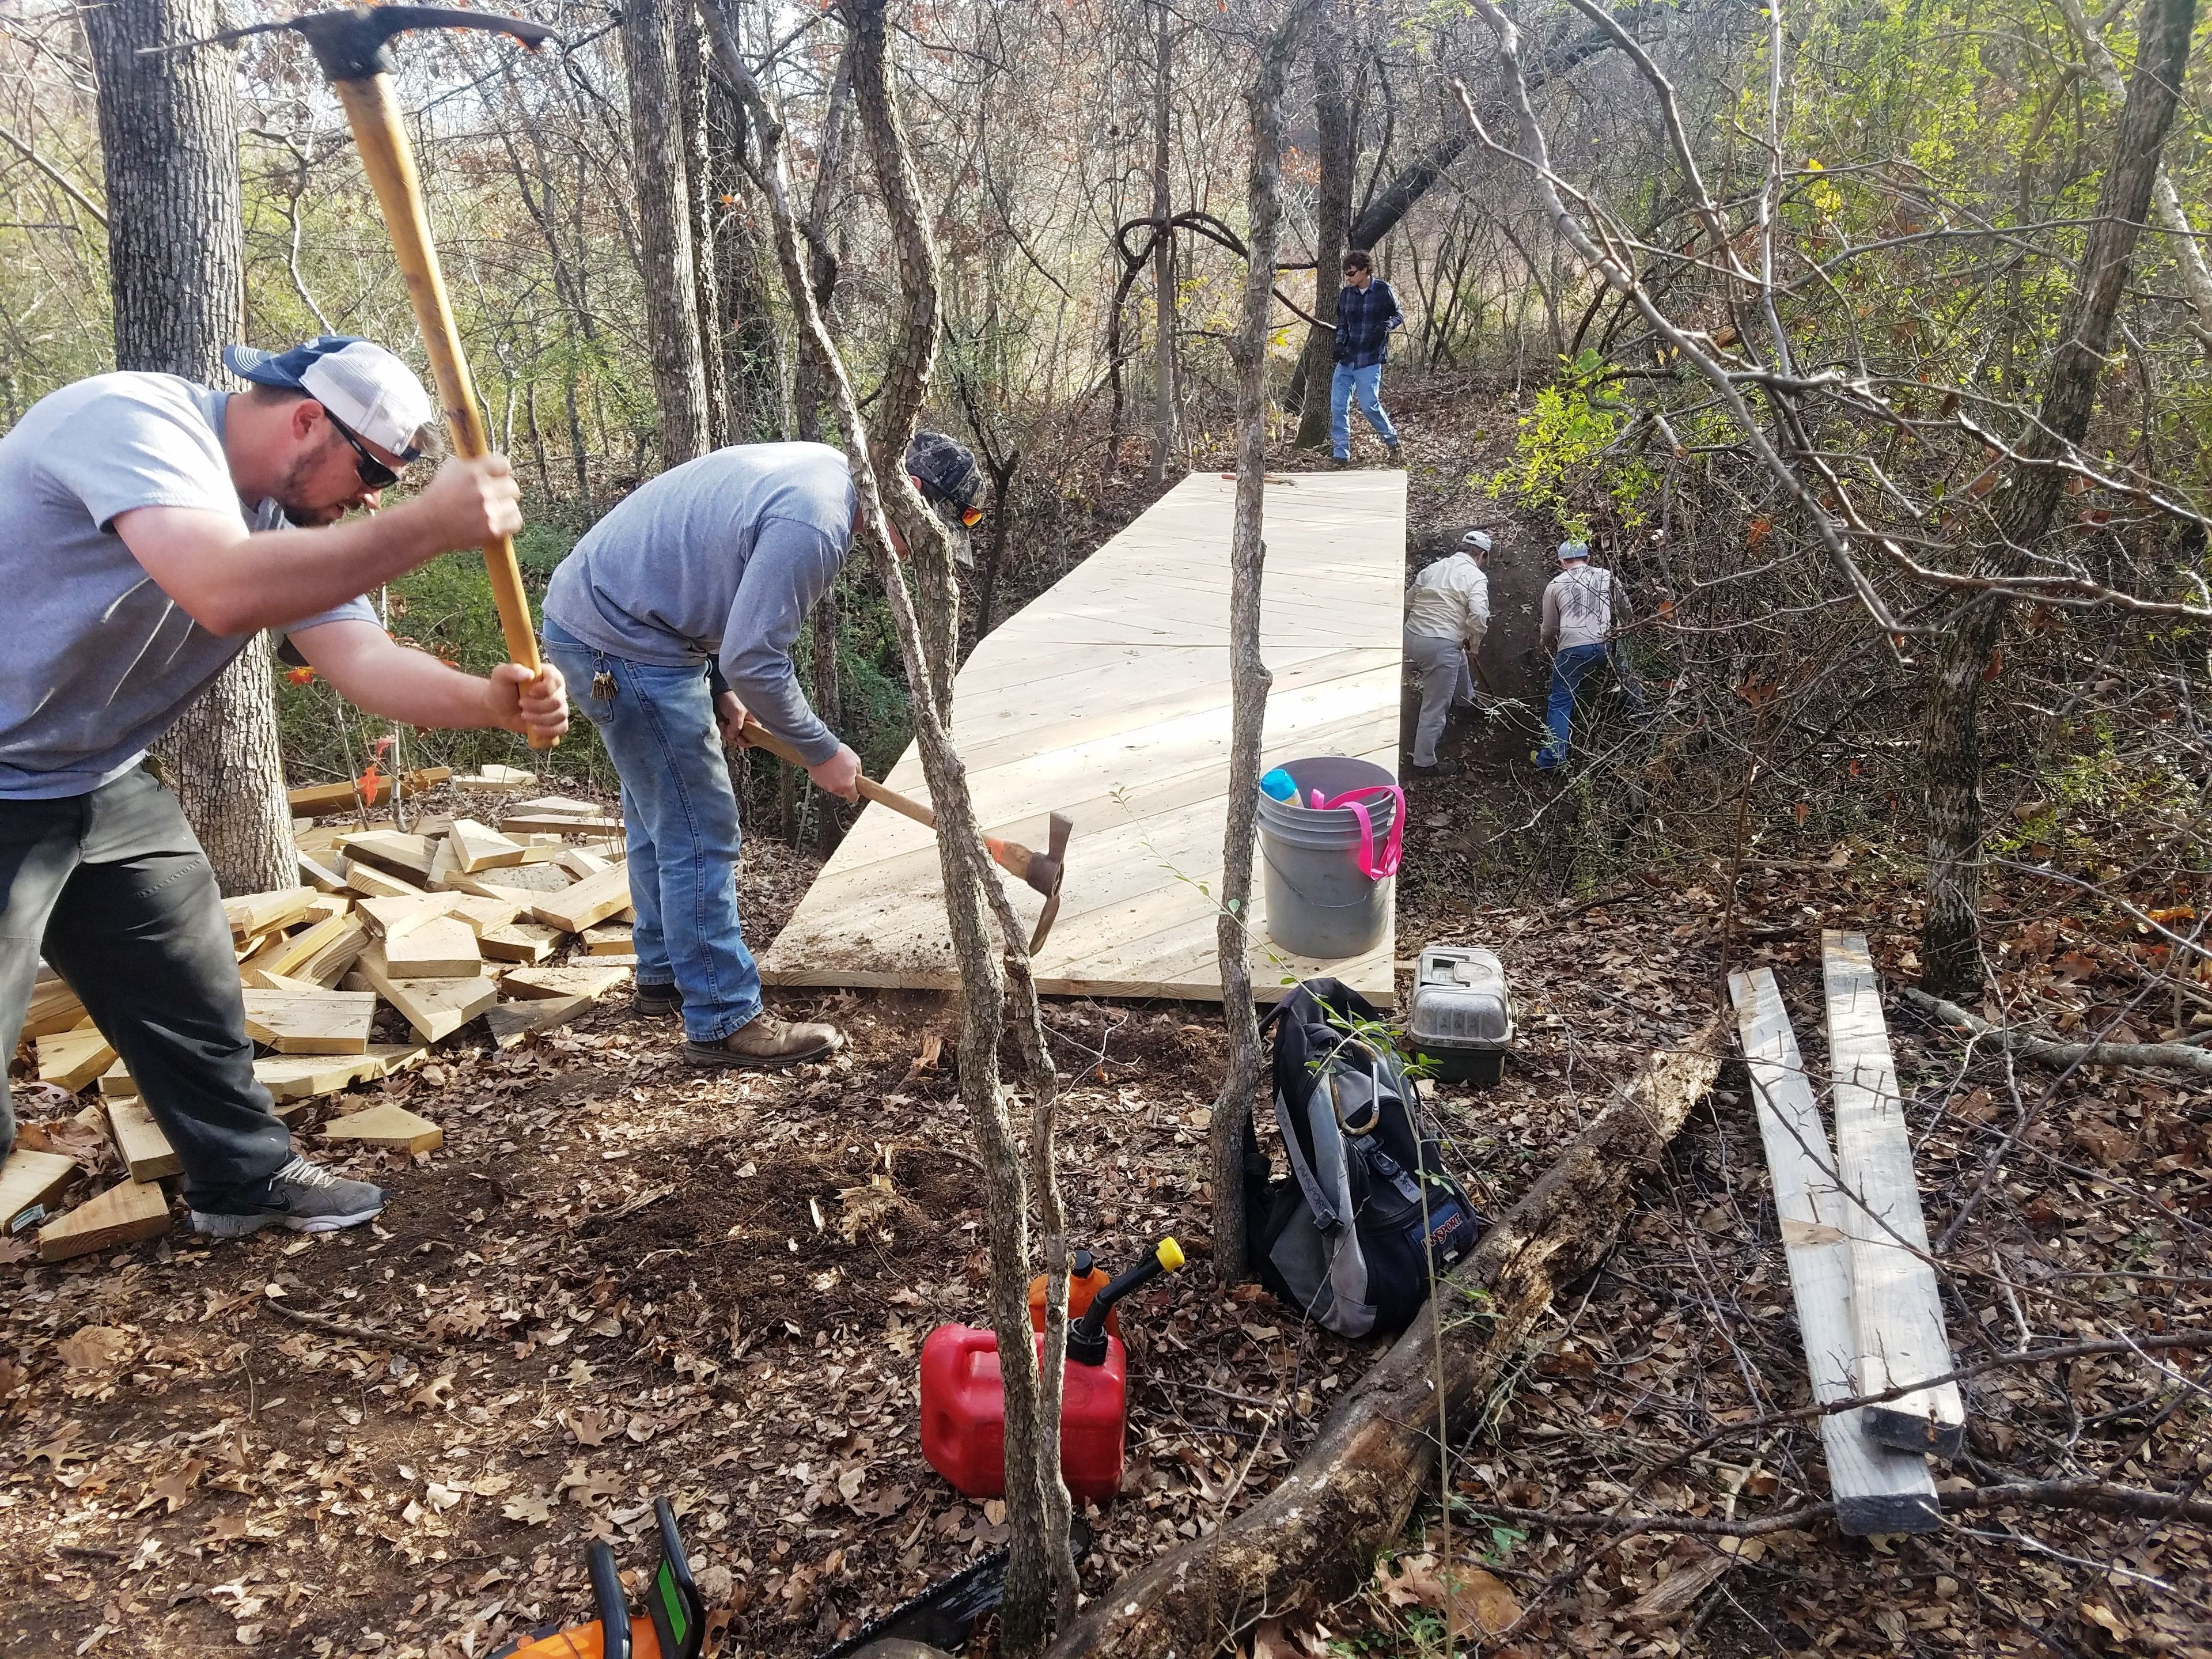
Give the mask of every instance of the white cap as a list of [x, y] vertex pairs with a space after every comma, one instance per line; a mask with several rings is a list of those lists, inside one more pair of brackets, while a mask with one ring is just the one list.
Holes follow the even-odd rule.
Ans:
[[1590, 556], [1590, 550], [1587, 544], [1579, 540], [1568, 540], [1559, 544], [1557, 554], [1559, 562], [1567, 562], [1588, 560]]
[[404, 360], [380, 344], [358, 337], [325, 336], [276, 355], [240, 345], [225, 349], [225, 361], [234, 372], [253, 383], [302, 391], [315, 399], [337, 422], [360, 437], [405, 460], [416, 459], [415, 434], [435, 417], [435, 404]]
[[1458, 544], [1459, 550], [1463, 551], [1489, 553], [1493, 548], [1492, 538], [1482, 530], [1471, 528], [1464, 532]]

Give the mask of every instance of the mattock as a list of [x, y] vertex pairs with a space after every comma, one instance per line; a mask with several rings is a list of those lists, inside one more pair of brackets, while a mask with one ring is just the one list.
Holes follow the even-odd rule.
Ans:
[[[462, 28], [507, 33], [533, 49], [556, 33], [547, 26], [521, 19], [445, 7], [387, 5], [334, 9], [232, 29], [185, 46], [210, 45], [286, 29], [303, 35], [345, 111], [362, 162], [377, 196], [424, 342], [457, 453], [471, 459], [489, 453], [489, 445], [429, 229], [410, 140], [391, 87], [388, 40], [398, 33], [426, 28]], [[542, 665], [511, 538], [500, 536], [483, 548], [509, 659], [537, 674]], [[532, 747], [550, 748], [554, 739], [532, 737]], [[185, 48], [157, 47], [145, 50], [157, 53]]]
[[[983, 836], [985, 846], [994, 861], [1045, 897], [1045, 902], [1027, 947], [1032, 957], [1040, 950], [1055, 921], [1060, 906], [1066, 850], [1073, 828], [1072, 818], [1056, 811], [1049, 816], [1048, 849], [1042, 854], [1002, 837]], [[935, 814], [928, 806], [862, 775], [857, 778], [858, 791], [863, 799], [878, 803], [933, 830], [937, 828]], [[743, 725], [741, 740], [803, 770], [807, 767], [796, 750], [770, 733], [749, 713]]]

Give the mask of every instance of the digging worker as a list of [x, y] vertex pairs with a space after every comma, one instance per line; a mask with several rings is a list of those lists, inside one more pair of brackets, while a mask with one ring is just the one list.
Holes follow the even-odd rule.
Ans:
[[[370, 714], [422, 726], [490, 726], [556, 737], [568, 723], [561, 677], [507, 665], [477, 678], [392, 641], [360, 596], [440, 555], [520, 527], [517, 488], [504, 457], [447, 460], [418, 495], [375, 516], [360, 516], [434, 441], [432, 401], [400, 358], [368, 341], [327, 336], [276, 356], [234, 347], [226, 358], [251, 389], [234, 395], [160, 373], [100, 374], [44, 397], [0, 441], [0, 580], [17, 608], [0, 670], [0, 1036], [13, 1052], [44, 951], [120, 1056], [179, 1160], [192, 1228], [231, 1237], [272, 1225], [323, 1232], [369, 1220], [386, 1197], [375, 1185], [338, 1178], [295, 1154], [253, 1070], [237, 966], [215, 875], [177, 801], [143, 763], [146, 752], [260, 629], [277, 629], [331, 684]], [[0, 1155], [13, 1144], [14, 1113], [0, 1091]]]
[[1420, 570], [1409, 592], [1404, 632], [1404, 654], [1421, 683], [1421, 702], [1411, 763], [1416, 772], [1447, 775], [1450, 769], [1438, 761], [1437, 748], [1452, 708], [1474, 706], [1476, 701], [1473, 664], [1487, 630], [1491, 615], [1486, 567], [1492, 550], [1492, 538], [1480, 529], [1468, 529], [1452, 552]]
[[[696, 459], [649, 480], [601, 519], [556, 570], [544, 600], [546, 653], [586, 696], [579, 704], [598, 728], [621, 779], [637, 963], [636, 1009], [646, 1015], [682, 1014], [686, 1060], [702, 1066], [782, 1066], [823, 1056], [842, 1044], [842, 1033], [828, 1024], [786, 1021], [765, 1009], [758, 971], [743, 937], [736, 880], [741, 830], [723, 742], [738, 742], [747, 714], [800, 754], [818, 787], [848, 799], [858, 798], [859, 758], [812, 710], [800, 688], [790, 653], [808, 612], [836, 579], [858, 527], [858, 499], [845, 455], [820, 443], [735, 445]], [[923, 432], [914, 440], [906, 465], [924, 495], [947, 520], [970, 526], [981, 518], [981, 481], [970, 452], [945, 435]]]
[[1345, 282], [1338, 299], [1330, 396], [1332, 455], [1337, 465], [1349, 465], [1351, 456], [1350, 405], [1355, 396], [1370, 426], [1384, 444], [1389, 459], [1394, 465], [1401, 460], [1400, 436], [1380, 401], [1379, 388], [1390, 332], [1403, 326], [1405, 319], [1390, 285], [1373, 274], [1370, 254], [1357, 248], [1344, 255], [1342, 268]]
[[[1561, 543], [1557, 552], [1560, 570], [1546, 587], [1542, 601], [1541, 641], [1553, 659], [1547, 708], [1547, 740], [1532, 758], [1538, 769], [1549, 770], [1565, 763], [1568, 751], [1571, 716], [1577, 692], [1590, 671], [1611, 659], [1617, 611], [1625, 609], [1613, 573], [1591, 564], [1589, 546], [1578, 539]], [[1632, 706], [1643, 708], [1642, 692], [1627, 675], [1617, 672], [1616, 676]]]

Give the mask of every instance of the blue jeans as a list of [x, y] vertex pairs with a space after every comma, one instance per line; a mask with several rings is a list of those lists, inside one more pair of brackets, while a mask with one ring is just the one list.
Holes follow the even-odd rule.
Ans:
[[[567, 678], [572, 702], [596, 726], [621, 779], [639, 984], [676, 984], [682, 993], [684, 1035], [694, 1042], [715, 1044], [759, 1015], [763, 1007], [759, 972], [742, 936], [736, 884], [740, 836], [738, 811], [704, 665], [672, 667], [634, 662], [584, 646], [550, 621], [544, 625], [545, 654]], [[612, 696], [593, 695], [594, 678], [603, 672], [613, 677]]]
[[1607, 660], [1609, 647], [1601, 642], [1560, 649], [1554, 656], [1547, 710], [1549, 737], [1534, 762], [1540, 769], [1548, 769], [1563, 763], [1568, 753], [1571, 714], [1578, 688], [1591, 670]]
[[1379, 389], [1382, 364], [1379, 362], [1358, 368], [1337, 363], [1333, 369], [1330, 394], [1332, 451], [1335, 459], [1348, 459], [1351, 444], [1350, 406], [1355, 393], [1366, 420], [1385, 445], [1395, 449], [1399, 444], [1398, 434], [1380, 402]]

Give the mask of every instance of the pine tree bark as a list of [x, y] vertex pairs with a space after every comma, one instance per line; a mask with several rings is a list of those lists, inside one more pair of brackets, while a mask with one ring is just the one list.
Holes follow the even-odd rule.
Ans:
[[682, 88], [677, 64], [678, 12], [688, 0], [627, 0], [620, 13], [641, 260], [641, 269], [664, 465], [672, 467], [704, 453], [713, 441], [698, 310], [698, 289], [691, 227], [689, 174], [681, 110]]
[[1248, 181], [1249, 239], [1240, 321], [1229, 349], [1237, 369], [1237, 476], [1232, 535], [1230, 625], [1232, 726], [1227, 819], [1217, 946], [1230, 1052], [1225, 1077], [1211, 1119], [1213, 1269], [1220, 1284], [1234, 1284], [1245, 1277], [1247, 1228], [1243, 1172], [1243, 1139], [1261, 1073], [1261, 1050], [1250, 974], [1250, 902], [1263, 727], [1272, 678], [1261, 653], [1267, 356], [1275, 264], [1281, 229], [1280, 179], [1283, 91], [1295, 13], [1247, 91], [1252, 145]]
[[[1335, 323], [1356, 161], [1354, 124], [1344, 63], [1346, 53], [1343, 20], [1334, 5], [1324, 8], [1314, 37], [1312, 54], [1319, 170], [1316, 210], [1316, 259], [1314, 315], [1323, 323]], [[1297, 374], [1302, 385], [1301, 413], [1296, 443], [1300, 448], [1316, 449], [1330, 442], [1330, 396], [1334, 362], [1334, 329], [1310, 325]]]
[[[2100, 379], [2136, 246], [2150, 205], [2190, 50], [2196, 0], [2151, 0], [2142, 15], [2137, 58], [2075, 285], [2061, 319], [2037, 417], [2018, 438], [1991, 535], [1977, 563], [1984, 574], [2019, 574], [2054, 520], [2066, 478], [2056, 462], [2074, 451], [2088, 433]], [[1983, 980], [1979, 900], [1983, 866], [1979, 697], [2009, 607], [2001, 594], [1991, 591], [1974, 599], [1939, 643], [1925, 717], [1923, 759], [1929, 832], [1927, 903], [1922, 932], [1923, 988], [1940, 997], [1959, 997], [1978, 989]]]
[[[140, 50], [204, 38], [224, 27], [216, 0], [113, 0], [81, 12], [95, 75], [109, 218], [109, 254], [118, 368], [179, 375], [204, 385], [224, 384], [221, 349], [242, 336], [244, 266], [234, 55], [224, 47], [149, 54]], [[278, 740], [269, 643], [257, 635], [155, 748], [225, 893], [251, 892], [294, 884], [297, 868]]]

